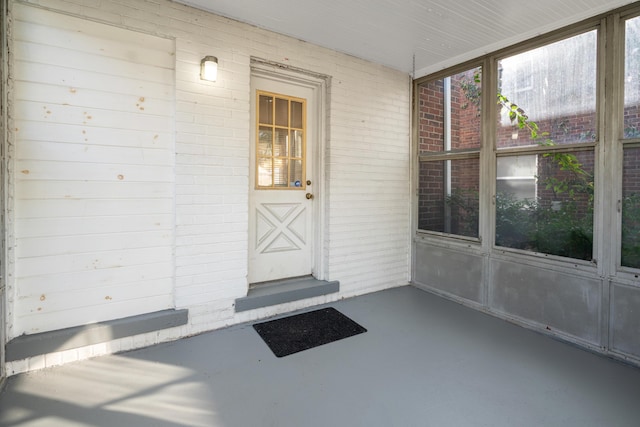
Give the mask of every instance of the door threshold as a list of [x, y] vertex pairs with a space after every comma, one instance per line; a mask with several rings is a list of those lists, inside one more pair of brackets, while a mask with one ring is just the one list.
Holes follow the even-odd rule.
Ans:
[[291, 278], [261, 283], [251, 284], [247, 296], [236, 299], [235, 308], [235, 312], [240, 312], [309, 298], [334, 293], [339, 291], [339, 281], [329, 281], [319, 280], [311, 276], [303, 276], [301, 277]]

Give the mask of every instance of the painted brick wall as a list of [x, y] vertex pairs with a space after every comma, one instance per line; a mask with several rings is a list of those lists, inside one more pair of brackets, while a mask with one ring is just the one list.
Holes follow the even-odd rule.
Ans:
[[[402, 73], [329, 50], [165, 0], [145, 0], [88, 2], [84, 0], [32, 0], [25, 3], [157, 36], [175, 38], [175, 243], [173, 247], [175, 266], [174, 291], [175, 306], [190, 308], [190, 324], [185, 327], [64, 355], [66, 361], [111, 351], [119, 351], [335, 299], [409, 283], [410, 185], [410, 77]], [[328, 279], [341, 281], [341, 294], [236, 315], [233, 308], [235, 298], [246, 295], [247, 271], [250, 81], [250, 57], [257, 57], [331, 76], [328, 143], [326, 153], [327, 230], [325, 247]], [[199, 79], [199, 61], [205, 54], [219, 57], [219, 74], [217, 83], [204, 82]], [[51, 363], [34, 361], [35, 368], [57, 364], [61, 358], [51, 355]], [[28, 362], [13, 365], [13, 372], [31, 369]], [[14, 271], [21, 268], [19, 260], [13, 259], [9, 268]], [[25, 331], [12, 328], [12, 338]]]
[[407, 283], [409, 220], [410, 205], [409, 126], [410, 80], [380, 67], [362, 68], [363, 62], [346, 57], [344, 63], [336, 63], [336, 69], [326, 73], [334, 75], [331, 96], [332, 100], [331, 129], [328, 163], [329, 201], [329, 269], [331, 277], [345, 284], [343, 293], [347, 295]]

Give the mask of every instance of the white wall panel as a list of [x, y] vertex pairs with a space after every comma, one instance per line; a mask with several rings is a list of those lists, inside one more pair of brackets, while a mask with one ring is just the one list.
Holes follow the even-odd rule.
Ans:
[[40, 332], [170, 308], [174, 306], [174, 144], [173, 131], [174, 91], [174, 41], [30, 7], [14, 5], [13, 36], [13, 117], [15, 126], [14, 167], [15, 271], [12, 336]]
[[[409, 283], [409, 160], [410, 77], [404, 73], [168, 1], [133, 1], [33, 0], [13, 4], [18, 26], [35, 23], [20, 17], [27, 11], [40, 17], [52, 14], [41, 7], [86, 18], [78, 27], [87, 40], [72, 40], [77, 34], [65, 30], [79, 19], [59, 14], [65, 25], [53, 28], [49, 18], [38, 21], [47, 25], [25, 27], [15, 32], [14, 86], [27, 93], [14, 97], [16, 138], [14, 169], [16, 199], [13, 219], [17, 236], [13, 306], [22, 309], [13, 317], [13, 337], [25, 329], [58, 328], [62, 322], [90, 322], [103, 307], [109, 307], [109, 315], [120, 316], [162, 301], [162, 295], [136, 300], [151, 282], [168, 287], [167, 279], [176, 270], [172, 290], [176, 308], [189, 308], [189, 324], [177, 330], [162, 331], [137, 341], [145, 345], [389, 287]], [[247, 271], [251, 58], [260, 58], [331, 77], [326, 120], [325, 183], [324, 241], [327, 279], [340, 280], [341, 293], [235, 314], [234, 299], [247, 294]], [[206, 82], [199, 80], [199, 61], [205, 54], [219, 57], [218, 82]], [[148, 34], [113, 28], [113, 37], [103, 41], [90, 31], [98, 21]], [[37, 53], [47, 60], [28, 62], [29, 44], [47, 45]], [[156, 36], [175, 38], [175, 51], [155, 45]], [[40, 301], [44, 284], [59, 291]], [[46, 311], [46, 301], [55, 313], [48, 321], [38, 310]], [[68, 47], [73, 53], [69, 60], [61, 60], [59, 53]], [[115, 268], [92, 268], [95, 259]], [[78, 299], [65, 308], [65, 295]], [[24, 34], [34, 34], [38, 43], [26, 40]], [[125, 292], [129, 284], [139, 286], [135, 292]], [[127, 51], [115, 49], [119, 42], [127, 45]], [[41, 32], [52, 31], [52, 42]], [[166, 252], [168, 240], [175, 242]]]

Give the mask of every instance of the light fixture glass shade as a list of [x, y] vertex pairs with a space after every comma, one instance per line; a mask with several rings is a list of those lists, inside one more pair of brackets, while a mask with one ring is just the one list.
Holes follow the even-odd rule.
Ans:
[[201, 60], [201, 65], [200, 78], [203, 80], [216, 81], [217, 77], [218, 59], [214, 56], [206, 56]]

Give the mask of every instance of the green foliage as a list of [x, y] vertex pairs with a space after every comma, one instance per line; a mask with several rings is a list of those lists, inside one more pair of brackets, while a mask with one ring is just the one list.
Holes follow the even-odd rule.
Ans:
[[[593, 202], [594, 188], [593, 176], [585, 171], [578, 159], [574, 154], [553, 152], [543, 154], [542, 157], [551, 160], [551, 165], [545, 165], [545, 170], [543, 175], [542, 182], [547, 190], [551, 190], [554, 195], [554, 199], [558, 200], [562, 194], [566, 194], [569, 198], [573, 198], [580, 194], [588, 194], [588, 200]], [[552, 170], [552, 166], [565, 173], [559, 174], [555, 170]]]
[[533, 245], [532, 241], [534, 229], [532, 220], [537, 207], [537, 203], [525, 200], [518, 200], [513, 194], [505, 193], [498, 193], [495, 200], [496, 210], [496, 220], [495, 241], [496, 245], [501, 246], [520, 249], [530, 249]]
[[[551, 160], [542, 178], [542, 182], [546, 189], [553, 192], [554, 200], [562, 199], [559, 206], [543, 206], [540, 202], [528, 203], [525, 209], [511, 217], [518, 205], [498, 206], [496, 210], [505, 209], [503, 212], [497, 213], [497, 229], [503, 227], [498, 221], [505, 221], [509, 224], [514, 223], [521, 235], [517, 243], [521, 248], [549, 254], [579, 259], [591, 260], [593, 250], [593, 197], [594, 185], [593, 176], [587, 172], [574, 154], [555, 151], [542, 154], [542, 157]], [[541, 132], [538, 125], [528, 117], [524, 110], [502, 94], [497, 93], [498, 104], [507, 111], [511, 122], [519, 128], [528, 131], [532, 141], [541, 146], [556, 146], [555, 142], [550, 138], [548, 132]], [[587, 206], [587, 212], [579, 213], [577, 207], [580, 203], [579, 198], [584, 194], [588, 195], [586, 203], [583, 199], [582, 204]], [[514, 247], [511, 241], [499, 241], [497, 236], [496, 242], [505, 246]], [[562, 123], [558, 126], [567, 126]], [[557, 171], [550, 170], [555, 167]], [[528, 214], [523, 218], [523, 213]]]
[[[546, 174], [544, 183], [547, 189], [551, 190], [557, 195], [572, 190], [579, 190], [590, 189], [593, 193], [593, 177], [585, 171], [575, 155], [561, 152], [544, 153], [543, 157], [551, 158], [556, 163], [560, 170], [573, 174], [572, 180], [555, 178], [553, 174]], [[520, 129], [528, 131], [532, 140], [540, 146], [556, 146], [555, 142], [550, 138], [548, 132], [541, 132], [537, 123], [529, 119], [524, 109], [512, 102], [504, 94], [497, 92], [497, 104], [508, 113], [510, 121]], [[479, 67], [474, 73], [473, 81], [463, 80], [461, 86], [467, 99], [475, 105], [479, 107], [481, 96], [481, 90], [479, 85], [481, 81], [481, 70]], [[567, 129], [565, 121], [558, 123], [558, 127]], [[583, 133], [580, 138], [589, 138], [594, 135], [587, 133]]]
[[446, 197], [445, 201], [450, 210], [452, 227], [452, 232], [459, 235], [470, 237], [478, 237], [479, 211], [479, 194], [477, 190], [456, 188]]
[[[541, 156], [552, 161], [541, 179], [546, 189], [552, 191], [556, 200], [561, 199], [560, 207], [549, 205], [544, 207], [539, 201], [519, 200], [512, 194], [496, 194], [496, 224], [495, 241], [497, 245], [580, 259], [591, 260], [593, 243], [593, 206], [594, 180], [592, 175], [587, 172], [574, 154], [553, 151]], [[636, 193], [624, 198], [622, 204], [622, 238], [621, 263], [625, 266], [640, 268], [640, 194]], [[530, 120], [524, 109], [512, 102], [503, 94], [497, 92], [497, 102], [501, 109], [506, 112], [513, 125], [528, 132], [532, 141], [539, 145], [552, 147], [556, 145], [547, 132], [542, 132], [534, 121]], [[481, 78], [481, 70], [477, 68], [472, 81], [464, 81], [461, 85], [468, 100], [476, 106], [480, 106], [481, 92], [479, 85]], [[624, 130], [625, 139], [640, 138], [640, 128], [629, 127]], [[580, 134], [580, 140], [594, 140], [595, 136], [593, 130]], [[587, 212], [577, 212], [580, 205], [587, 206]], [[559, 127], [567, 125], [560, 122]]]
[[474, 80], [472, 81], [466, 78], [463, 78], [460, 83], [460, 86], [464, 93], [467, 101], [461, 105], [461, 109], [467, 109], [470, 104], [474, 105], [478, 111], [478, 115], [480, 110], [481, 94], [481, 90], [479, 85], [480, 81], [478, 72], [474, 76]]
[[592, 256], [593, 234], [592, 212], [580, 213], [577, 209], [578, 204], [572, 201], [564, 202], [558, 207], [553, 205], [545, 206], [536, 201], [518, 200], [511, 194], [500, 193], [496, 197], [496, 245], [579, 259], [591, 260]]
[[640, 129], [634, 126], [631, 126], [624, 129], [624, 137], [630, 139], [640, 138]]
[[[559, 194], [570, 190], [570, 184], [577, 185], [583, 188], [593, 188], [593, 176], [585, 171], [575, 155], [569, 153], [557, 152], [544, 153], [543, 158], [550, 158], [558, 167], [561, 171], [565, 171], [571, 173], [574, 179], [573, 183], [566, 179], [555, 179], [552, 173], [545, 177], [545, 184], [547, 189], [553, 190], [554, 194]], [[548, 132], [541, 132], [538, 125], [533, 121], [531, 121], [523, 109], [513, 103], [505, 96], [499, 93], [497, 96], [498, 100], [498, 104], [508, 111], [511, 122], [517, 125], [519, 129], [525, 129], [529, 131], [532, 140], [540, 146], [556, 146], [555, 142], [549, 138]]]
[[634, 193], [634, 194], [624, 197], [622, 203], [622, 234], [621, 257], [621, 265], [636, 268], [640, 268], [640, 193]]
[[562, 203], [560, 209], [556, 210], [551, 207], [538, 209], [535, 218], [535, 230], [532, 235], [535, 248], [539, 252], [578, 259], [591, 260], [593, 249], [593, 217], [591, 209], [586, 213], [580, 214], [577, 210], [577, 203], [571, 201]]

